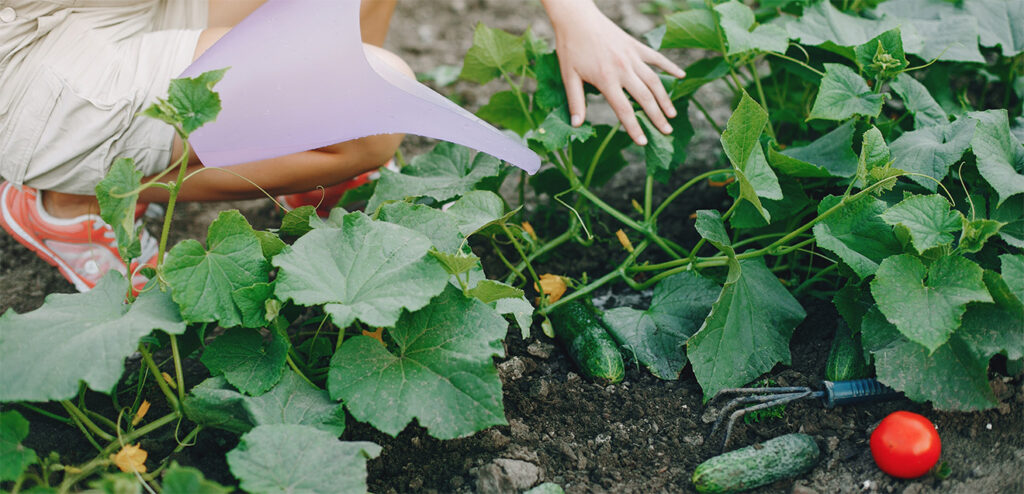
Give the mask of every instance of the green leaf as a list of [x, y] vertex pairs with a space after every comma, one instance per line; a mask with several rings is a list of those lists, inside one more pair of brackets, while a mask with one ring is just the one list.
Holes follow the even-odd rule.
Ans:
[[999, 233], [1000, 238], [1008, 244], [1018, 248], [1024, 249], [1024, 196], [1013, 196], [997, 207], [993, 200], [989, 206], [990, 210], [989, 215], [991, 219], [1005, 223]]
[[824, 63], [825, 75], [822, 79], [819, 90], [809, 115], [807, 119], [821, 119], [839, 121], [843, 121], [856, 115], [871, 117], [876, 117], [880, 114], [883, 102], [883, 96], [872, 92], [863, 78], [850, 68], [844, 65], [831, 63]]
[[446, 213], [453, 217], [461, 234], [466, 237], [483, 229], [489, 225], [493, 224], [506, 217], [505, 204], [504, 200], [494, 192], [479, 190], [469, 192], [461, 197], [447, 208]]
[[215, 339], [206, 348], [200, 360], [214, 376], [223, 375], [227, 381], [244, 393], [256, 396], [264, 393], [276, 384], [281, 379], [290, 345], [288, 339], [271, 329], [268, 340], [259, 331], [243, 328], [226, 331]]
[[[589, 170], [590, 165], [598, 151], [602, 151], [596, 164], [589, 185], [599, 187], [605, 184], [629, 164], [623, 155], [623, 150], [633, 144], [632, 139], [626, 133], [607, 125], [594, 125], [596, 139], [588, 139], [583, 142], [571, 142], [570, 147], [575, 167], [583, 177]], [[565, 184], [560, 184], [554, 193], [560, 192], [568, 188], [568, 181], [555, 169], [557, 177]], [[605, 146], [604, 143], [608, 133], [615, 132]], [[677, 102], [677, 109], [683, 114], [682, 105]], [[686, 131], [677, 127], [675, 130], [677, 134]]]
[[962, 232], [957, 247], [958, 251], [962, 253], [975, 253], [980, 251], [991, 237], [997, 235], [1005, 224], [994, 220], [984, 219], [979, 219], [971, 221], [963, 219]]
[[47, 296], [42, 308], [23, 314], [7, 311], [0, 319], [0, 402], [27, 401], [40, 402], [69, 399], [77, 395], [82, 380], [93, 390], [106, 393], [112, 389], [124, 372], [124, 360], [137, 350], [139, 339], [156, 329], [172, 334], [183, 334], [186, 328], [168, 294], [155, 289], [142, 292], [134, 304], [124, 304], [129, 285], [125, 278], [112, 270], [89, 292], [77, 294], [54, 294]]
[[357, 336], [347, 339], [332, 359], [327, 384], [332, 397], [343, 400], [353, 417], [393, 436], [415, 418], [434, 438], [447, 439], [465, 436], [493, 425], [505, 424], [501, 387], [492, 358], [504, 356], [502, 341], [507, 331], [508, 323], [492, 309], [475, 298], [466, 298], [456, 289], [450, 286], [427, 306], [415, 312], [406, 312], [388, 332], [396, 346], [394, 354], [371, 337]]
[[390, 223], [373, 221], [360, 211], [343, 216], [343, 229], [317, 229], [297, 240], [291, 249], [274, 258], [273, 263], [280, 268], [276, 282], [276, 295], [283, 300], [292, 300], [299, 305], [310, 306], [323, 304], [337, 326], [345, 328], [357, 319], [371, 326], [391, 326], [396, 322], [402, 309], [416, 310], [422, 307], [447, 284], [448, 275], [437, 260], [427, 255], [431, 241], [415, 231]]
[[223, 376], [216, 376], [207, 379], [194, 386], [182, 402], [182, 407], [187, 417], [194, 422], [201, 425], [225, 430], [239, 434], [248, 432], [254, 425], [243, 405], [245, 397], [231, 386]]
[[880, 34], [864, 44], [860, 45], [855, 48], [856, 61], [865, 77], [870, 78], [890, 79], [898, 74], [909, 65], [904, 52], [900, 29], [896, 28]]
[[[776, 223], [784, 219], [796, 217], [802, 213], [813, 202], [807, 197], [802, 184], [794, 180], [785, 180], [780, 183], [784, 196], [782, 200], [775, 200], [767, 199], [762, 201], [762, 205]], [[760, 228], [768, 224], [749, 202], [743, 202], [739, 203], [733, 215], [729, 218], [729, 222], [733, 229]], [[730, 196], [738, 196], [738, 185], [730, 184], [727, 189]]]
[[489, 303], [506, 298], [520, 298], [524, 297], [524, 292], [520, 289], [497, 281], [489, 280], [482, 280], [474, 288], [469, 291], [469, 294], [485, 303]]
[[1018, 254], [1014, 255], [1010, 254], [1004, 254], [1000, 256], [1001, 266], [1001, 271], [1003, 278], [1018, 300], [1024, 303], [1024, 255]]
[[307, 425], [330, 433], [337, 437], [345, 431], [345, 415], [341, 405], [331, 400], [327, 392], [312, 385], [290, 370], [286, 370], [277, 384], [269, 391], [257, 397], [244, 397], [242, 401], [251, 422], [254, 426], [277, 424]]
[[728, 45], [727, 55], [734, 55], [753, 50], [764, 52], [768, 51], [781, 53], [785, 52], [788, 45], [788, 36], [785, 30], [780, 26], [767, 24], [758, 26], [754, 29], [755, 19], [753, 11], [745, 5], [735, 0], [717, 5], [713, 8], [719, 15], [719, 22]]
[[978, 48], [978, 38], [979, 34], [977, 22], [973, 17], [966, 15], [944, 15], [935, 20], [911, 19], [900, 20], [904, 27], [903, 42], [906, 52], [917, 56], [926, 61], [936, 60], [956, 62], [965, 62], [984, 63], [985, 60]]
[[863, 134], [862, 139], [861, 151], [858, 157], [856, 179], [858, 184], [862, 187], [866, 186], [869, 173], [873, 170], [889, 166], [891, 156], [889, 148], [884, 138], [881, 133], [876, 127], [872, 126]]
[[256, 230], [254, 232], [260, 242], [261, 248], [264, 256], [268, 261], [282, 251], [283, 251], [287, 244], [276, 234], [272, 232], [263, 230]]
[[135, 476], [131, 473], [104, 473], [100, 479], [90, 481], [88, 485], [92, 488], [89, 493], [106, 494], [142, 494], [141, 484], [137, 481]]
[[660, 49], [677, 48], [698, 48], [715, 51], [721, 51], [722, 47], [717, 34], [717, 22], [711, 10], [695, 9], [675, 13], [666, 17], [666, 32], [661, 44]]
[[250, 307], [254, 304], [261, 304], [263, 300], [245, 300], [246, 295], [260, 294], [241, 292], [237, 290], [269, 281], [270, 266], [263, 254], [262, 245], [246, 219], [236, 210], [222, 211], [209, 227], [205, 249], [200, 242], [190, 239], [181, 242], [168, 252], [163, 265], [163, 274], [170, 286], [172, 297], [181, 309], [182, 317], [188, 322], [217, 322], [224, 327], [233, 327], [249, 322], [243, 313], [243, 306]]
[[22, 445], [22, 441], [29, 435], [29, 423], [18, 411], [10, 411], [0, 412], [0, 481], [16, 481], [27, 467], [38, 462], [35, 451]]
[[683, 272], [664, 279], [655, 288], [649, 309], [642, 311], [627, 307], [614, 308], [604, 313], [603, 318], [611, 336], [617, 341], [624, 351], [651, 371], [653, 375], [662, 379], [676, 380], [687, 361], [685, 351], [686, 342], [696, 331], [711, 310], [720, 290], [717, 284], [692, 272]]
[[905, 394], [910, 399], [921, 402], [931, 401], [934, 407], [941, 410], [970, 411], [991, 408], [998, 404], [988, 384], [987, 371], [987, 360], [980, 359], [958, 335], [953, 335], [948, 342], [933, 350], [902, 337], [873, 353], [877, 378], [881, 382]]
[[673, 159], [674, 151], [673, 137], [660, 133], [643, 111], [637, 111], [635, 114], [648, 141], [647, 145], [643, 147], [644, 151], [647, 174], [662, 183], [667, 183], [670, 177], [670, 173], [674, 167]]
[[460, 78], [483, 84], [503, 74], [517, 74], [527, 62], [523, 39], [498, 29], [490, 28], [479, 22], [474, 30], [473, 44], [466, 54]]
[[183, 467], [172, 461], [171, 465], [163, 476], [161, 483], [162, 494], [230, 494], [234, 490], [204, 478], [200, 470], [190, 467]]
[[800, 147], [791, 147], [778, 152], [772, 148], [769, 152], [769, 159], [772, 165], [783, 174], [796, 177], [852, 177], [856, 173], [858, 158], [853, 151], [853, 140], [855, 129], [854, 121], [850, 121], [840, 126], [806, 146]]
[[367, 492], [366, 477], [366, 460], [378, 456], [382, 448], [369, 442], [342, 442], [328, 432], [301, 425], [262, 425], [243, 435], [238, 446], [227, 454], [227, 462], [232, 472], [240, 481], [240, 488], [247, 492], [263, 494], [290, 493], [331, 494], [363, 494]]
[[543, 55], [537, 58], [534, 67], [537, 83], [537, 88], [534, 94], [534, 100], [541, 109], [552, 110], [567, 105], [567, 100], [559, 62], [557, 55], [552, 52]]
[[963, 219], [962, 214], [955, 210], [951, 211], [949, 202], [940, 195], [913, 195], [885, 211], [881, 216], [886, 223], [893, 226], [900, 225], [908, 230], [914, 247], [919, 254], [931, 248], [951, 244], [954, 239], [952, 233], [961, 230]]
[[950, 167], [959, 160], [970, 145], [976, 124], [972, 119], [963, 118], [950, 123], [919, 129], [905, 133], [891, 143], [890, 148], [895, 167], [909, 172], [927, 175], [935, 180], [914, 176], [909, 176], [913, 181], [933, 192], [937, 190], [937, 181], [941, 181], [948, 173]]
[[833, 302], [838, 312], [847, 324], [853, 336], [860, 333], [863, 319], [868, 310], [875, 306], [875, 304], [869, 290], [861, 286], [851, 279], [847, 284], [836, 292], [833, 298]]
[[[130, 158], [120, 158], [115, 161], [106, 175], [95, 187], [96, 195], [100, 208], [100, 216], [114, 231], [119, 254], [123, 260], [131, 260], [141, 255], [141, 244], [136, 228], [135, 212], [138, 194], [133, 192], [140, 187], [143, 173], [135, 168], [134, 160]], [[128, 194], [125, 198], [117, 196]]]
[[313, 229], [310, 223], [311, 218], [317, 216], [317, 211], [315, 206], [311, 205], [304, 205], [287, 212], [283, 217], [280, 231], [282, 234], [294, 236], [301, 236]]
[[905, 73], [901, 73], [890, 83], [890, 87], [896, 92], [903, 101], [906, 108], [914, 117], [914, 124], [916, 129], [940, 125], [945, 125], [949, 123], [948, 115], [936, 101], [926, 87], [911, 76]]
[[426, 196], [438, 201], [444, 201], [469, 192], [482, 180], [499, 175], [500, 160], [484, 153], [473, 153], [469, 148], [446, 142], [441, 142], [436, 145], [430, 153], [417, 156], [398, 173], [385, 169], [381, 169], [381, 176], [377, 183], [374, 194], [367, 205], [367, 211], [375, 211], [384, 201], [401, 200], [410, 197]]
[[705, 402], [721, 389], [743, 385], [769, 370], [777, 363], [790, 364], [789, 342], [795, 328], [806, 316], [806, 312], [765, 265], [762, 258], [740, 261], [741, 274], [735, 282], [726, 283], [706, 320], [698, 331], [687, 342], [687, 352], [695, 375], [703, 390]]
[[512, 130], [521, 136], [534, 127], [530, 117], [537, 118], [544, 114], [536, 115], [537, 111], [532, 115], [526, 114], [520, 101], [511, 89], [493, 94], [487, 104], [482, 107], [476, 112], [477, 116], [497, 126]]
[[1024, 51], [1024, 4], [1018, 1], [996, 0], [971, 0], [964, 3], [964, 8], [977, 20], [982, 45], [988, 47], [1000, 46], [1003, 57], [1012, 57]]
[[439, 251], [435, 249], [430, 249], [429, 254], [440, 262], [448, 274], [457, 275], [468, 272], [479, 264], [480, 258], [470, 253], [460, 252], [453, 254]]
[[970, 143], [977, 160], [977, 167], [982, 176], [995, 190], [999, 198], [997, 205], [1001, 205], [1011, 196], [1024, 193], [1024, 147], [1010, 132], [1006, 109], [970, 113], [969, 117], [978, 123]]
[[673, 98], [691, 95], [706, 84], [719, 79], [729, 74], [730, 66], [722, 56], [702, 58], [685, 68], [686, 78], [678, 79], [673, 83], [671, 94]]
[[829, 1], [823, 0], [804, 7], [802, 15], [784, 23], [790, 37], [806, 45], [823, 46], [853, 59], [853, 50], [836, 50], [835, 47], [853, 47], [864, 44], [879, 34], [896, 26], [899, 22], [889, 19], [874, 20], [862, 18], [844, 13], [835, 8]]
[[494, 309], [500, 314], [505, 315], [512, 315], [521, 332], [521, 336], [524, 340], [530, 338], [530, 332], [534, 310], [534, 306], [524, 297], [518, 298], [503, 298], [493, 302]]
[[396, 202], [383, 205], [380, 209], [378, 219], [386, 222], [395, 224], [419, 232], [429, 239], [430, 244], [436, 247], [439, 251], [453, 255], [461, 252], [464, 238], [460, 231], [454, 217], [440, 210], [422, 205], [417, 205], [406, 202]]
[[222, 79], [228, 68], [205, 72], [194, 78], [181, 78], [171, 80], [167, 102], [173, 107], [180, 122], [186, 137], [206, 123], [214, 121], [221, 110], [221, 101], [219, 95], [212, 90], [213, 86]]
[[994, 294], [995, 304], [970, 304], [963, 317], [962, 325], [955, 335], [968, 344], [980, 358], [986, 361], [996, 354], [1002, 354], [1011, 360], [1024, 358], [1024, 304], [1017, 298], [1001, 291], [1009, 292], [1004, 278], [993, 272], [986, 272], [985, 278], [988, 288]]
[[960, 325], [961, 318], [969, 302], [992, 302], [982, 278], [983, 271], [977, 264], [963, 257], [943, 256], [927, 267], [912, 255], [902, 254], [885, 259], [880, 265], [871, 284], [871, 290], [881, 312], [907, 338], [933, 352], [943, 345]]
[[766, 221], [770, 222], [770, 215], [762, 206], [759, 197], [778, 200], [784, 198], [776, 176], [767, 163], [759, 140], [768, 120], [768, 113], [745, 92], [737, 108], [730, 117], [726, 128], [721, 137], [723, 148], [733, 167], [740, 186], [740, 197], [748, 201], [757, 208]]
[[572, 127], [569, 122], [568, 106], [551, 111], [537, 129], [527, 133], [526, 138], [530, 141], [539, 143], [547, 151], [556, 151], [564, 149], [574, 141], [584, 142], [595, 135], [595, 130], [591, 124], [585, 123], [579, 127]]
[[698, 210], [696, 214], [695, 228], [701, 236], [714, 246], [725, 253], [729, 259], [728, 263], [729, 267], [728, 282], [734, 282], [741, 272], [731, 241], [725, 229], [724, 223], [721, 214], [716, 210]]
[[[813, 232], [818, 246], [837, 254], [862, 279], [874, 274], [882, 260], [903, 250], [891, 227], [886, 224], [880, 216], [886, 209], [885, 203], [873, 197], [866, 196], [845, 204], [838, 210], [822, 221], [814, 225]], [[829, 196], [821, 201], [818, 210], [820, 215], [840, 203], [841, 197]]]

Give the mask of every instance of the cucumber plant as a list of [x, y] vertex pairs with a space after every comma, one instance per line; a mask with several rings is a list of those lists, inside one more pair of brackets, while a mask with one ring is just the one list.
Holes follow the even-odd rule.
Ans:
[[[790, 359], [789, 341], [806, 314], [800, 301], [812, 297], [832, 301], [850, 331], [837, 345], [836, 355], [861, 355], [869, 373], [906, 396], [948, 410], [979, 410], [997, 405], [987, 379], [995, 355], [1017, 369], [1024, 353], [1024, 198], [1024, 45], [1003, 27], [1024, 25], [1023, 12], [1000, 0], [848, 2], [774, 0], [752, 8], [741, 2], [656, 2], [657, 9], [677, 10], [645, 38], [660, 49], [705, 49], [684, 80], [664, 80], [679, 111], [672, 137], [661, 134], [638, 112], [650, 144], [638, 150], [617, 125], [570, 125], [556, 53], [530, 32], [518, 36], [478, 25], [460, 75], [466, 81], [505, 84], [477, 114], [521, 137], [547, 164], [530, 178], [491, 157], [443, 142], [360, 192], [369, 199], [366, 212], [337, 209], [323, 220], [309, 207], [288, 212], [278, 230], [257, 231], [236, 211], [224, 211], [210, 226], [206, 240], [166, 245], [178, 189], [189, 177], [179, 161], [160, 238], [160, 259], [149, 286], [135, 298], [127, 280], [112, 273], [88, 294], [51, 295], [36, 312], [0, 315], [0, 401], [18, 406], [0, 415], [0, 481], [11, 490], [71, 491], [87, 480], [106, 490], [141, 480], [175, 493], [191, 482], [216, 493], [220, 488], [191, 469], [146, 456], [136, 445], [151, 432], [175, 429], [182, 449], [207, 427], [241, 435], [227, 462], [243, 490], [303, 489], [313, 492], [366, 492], [365, 462], [382, 451], [372, 443], [339, 441], [348, 415], [393, 436], [415, 420], [436, 438], [457, 438], [506, 421], [494, 360], [511, 325], [528, 338], [535, 316], [548, 317], [611, 284], [653, 292], [648, 306], [608, 309], [601, 318], [624, 355], [660, 378], [677, 379], [688, 364], [708, 398], [721, 389], [745, 385]], [[172, 82], [168, 98], [147, 111], [187, 136], [220, 110], [213, 86], [225, 73], [218, 71]], [[120, 160], [97, 189], [103, 218], [114, 227], [123, 258], [138, 255], [133, 212], [143, 184], [131, 161]], [[28, 425], [22, 412], [77, 427], [98, 451], [95, 458], [73, 466], [22, 447]], [[594, 249], [618, 243], [602, 273], [566, 273], [573, 290], [559, 299], [532, 296], [543, 275], [538, 268], [570, 244]], [[682, 176], [691, 137], [690, 106], [719, 134], [724, 167]], [[619, 210], [602, 197], [602, 187], [626, 168], [632, 155], [643, 155], [644, 182], [633, 205]], [[725, 185], [732, 202], [725, 210], [682, 210], [677, 200], [709, 179]], [[528, 188], [564, 214], [563, 229], [533, 235], [520, 224], [549, 225], [523, 206]], [[710, 84], [731, 93], [733, 112], [727, 122], [715, 122], [699, 89]], [[186, 383], [184, 360], [197, 358], [213, 377]], [[692, 215], [696, 243], [663, 233]], [[150, 419], [142, 410], [154, 395], [166, 402], [164, 415]], [[96, 395], [108, 395], [113, 417], [95, 412]], [[599, 223], [623, 229], [618, 239], [600, 237]], [[142, 363], [126, 376], [124, 360], [137, 351]], [[485, 273], [479, 255], [493, 256], [497, 268]]]

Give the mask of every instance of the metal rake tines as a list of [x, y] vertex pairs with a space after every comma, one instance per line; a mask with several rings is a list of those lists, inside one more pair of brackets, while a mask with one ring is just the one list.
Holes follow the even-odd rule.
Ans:
[[[781, 405], [805, 398], [821, 398], [824, 393], [820, 391], [815, 391], [808, 387], [784, 387], [762, 388], [733, 388], [721, 390], [712, 398], [712, 402], [724, 395], [733, 394], [741, 394], [746, 396], [740, 396], [731, 400], [719, 411], [719, 415], [712, 428], [709, 437], [714, 436], [727, 414], [729, 418], [721, 447], [724, 451], [730, 438], [735, 421], [739, 418], [748, 413]], [[756, 405], [734, 410], [738, 407], [752, 403]]]

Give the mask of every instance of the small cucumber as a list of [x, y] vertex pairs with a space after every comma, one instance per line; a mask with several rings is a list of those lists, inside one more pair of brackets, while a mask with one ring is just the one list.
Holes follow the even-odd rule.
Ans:
[[576, 301], [570, 301], [556, 308], [549, 316], [556, 338], [564, 345], [569, 356], [577, 365], [582, 374], [589, 379], [606, 384], [620, 383], [624, 376], [624, 364], [622, 356], [615, 342], [608, 333], [603, 322], [591, 305]]
[[852, 336], [850, 330], [844, 321], [840, 321], [837, 325], [826, 365], [825, 374], [827, 380], [834, 381], [842, 381], [863, 378], [868, 376], [869, 370], [862, 354], [861, 346], [858, 340]]
[[820, 451], [814, 439], [805, 434], [793, 433], [771, 439], [766, 442], [745, 447], [710, 458], [697, 467], [692, 478], [693, 485], [698, 492], [716, 494], [739, 492], [769, 484], [778, 480], [797, 476], [808, 471], [816, 465], [820, 457]]

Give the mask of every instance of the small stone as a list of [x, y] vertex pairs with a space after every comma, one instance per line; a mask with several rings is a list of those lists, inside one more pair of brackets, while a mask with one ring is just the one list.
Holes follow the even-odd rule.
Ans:
[[684, 443], [691, 446], [699, 447], [704, 444], [704, 439], [701, 435], [697, 434], [692, 434], [684, 437]]
[[412, 479], [409, 483], [409, 488], [414, 491], [419, 490], [423, 487], [424, 482], [422, 478], [417, 476]]
[[571, 371], [567, 373], [566, 379], [568, 383], [573, 384], [577, 384], [581, 381], [581, 377], [577, 374]]
[[993, 427], [991, 423], [986, 423], [985, 428], [985, 429], [990, 431], [991, 429], [992, 431]]
[[555, 349], [554, 345], [543, 342], [544, 341], [536, 340], [527, 346], [526, 350], [528, 354], [541, 359], [548, 359]]
[[536, 381], [532, 384], [529, 392], [531, 396], [535, 398], [539, 398], [543, 399], [548, 395], [551, 389], [551, 385], [545, 378], [540, 380]]
[[998, 412], [1002, 415], [1007, 415], [1011, 412], [1011, 408], [1009, 404], [1004, 402], [1005, 403], [1000, 403], [998, 406]]
[[513, 439], [519, 440], [523, 440], [527, 439], [530, 432], [530, 427], [521, 420], [517, 419], [512, 419], [509, 424], [510, 428], [510, 433]]
[[826, 448], [828, 453], [833, 453], [838, 447], [840, 442], [838, 437], [832, 436], [826, 439]]
[[508, 360], [499, 364], [498, 365], [499, 376], [503, 382], [514, 381], [523, 377], [526, 370], [526, 365], [520, 357], [516, 356]]
[[496, 429], [490, 429], [483, 437], [483, 446], [488, 449], [494, 451], [500, 450], [509, 444], [511, 440]]

